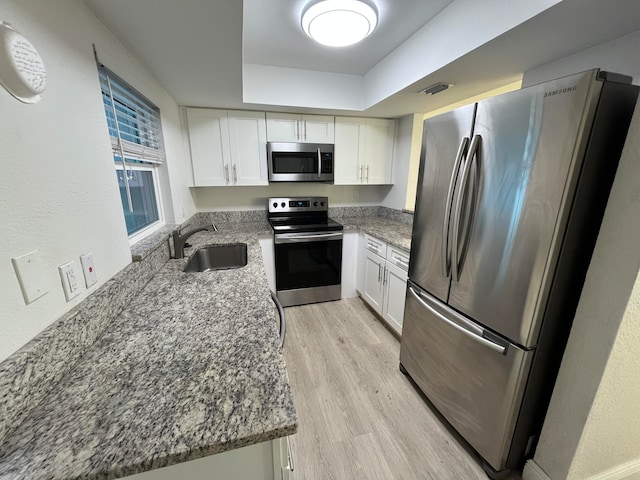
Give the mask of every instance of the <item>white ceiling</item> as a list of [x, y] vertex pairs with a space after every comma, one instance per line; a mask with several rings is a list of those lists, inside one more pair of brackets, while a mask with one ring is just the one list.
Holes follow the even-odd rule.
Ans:
[[[83, 0], [101, 20], [147, 67], [179, 105], [279, 111], [294, 111], [391, 117], [429, 111], [514, 81], [525, 71], [589, 47], [640, 30], [640, 0], [564, 0], [539, 14], [471, 51], [465, 52], [443, 66], [425, 72], [418, 78], [399, 84], [394, 92], [365, 106], [365, 111], [351, 111], [284, 106], [268, 102], [249, 104], [243, 103], [243, 40], [245, 62], [284, 67], [370, 76], [372, 71], [380, 72], [407, 43], [401, 43], [433, 15], [448, 4], [451, 0], [374, 0], [380, 11], [381, 22], [378, 30], [350, 53], [346, 50], [335, 54], [333, 49], [321, 49], [309, 41], [299, 28], [299, 12], [310, 0], [244, 0], [245, 12], [241, 0], [183, 0], [179, 2], [150, 0]], [[465, 36], [456, 22], [451, 22], [450, 36], [442, 39], [440, 45], [430, 45], [432, 51], [448, 52], [456, 36]], [[435, 96], [420, 95], [419, 90], [439, 81], [455, 83], [456, 87]], [[431, 59], [414, 55], [408, 61], [420, 65]], [[501, 19], [503, 11], [493, 11], [486, 14]], [[449, 7], [459, 4], [468, 4], [470, 0], [454, 0]]]
[[304, 34], [300, 25], [301, 15], [310, 0], [244, 0], [243, 24], [244, 40], [243, 50], [245, 63], [278, 66], [339, 73], [364, 74], [411, 35], [454, 0], [378, 0], [374, 3], [378, 11], [379, 21], [377, 29], [361, 43], [345, 48], [333, 48], [323, 46], [313, 41]]

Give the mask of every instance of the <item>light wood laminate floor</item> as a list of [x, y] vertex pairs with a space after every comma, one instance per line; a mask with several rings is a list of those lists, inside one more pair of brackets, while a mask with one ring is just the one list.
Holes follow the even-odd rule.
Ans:
[[[478, 460], [434, 412], [411, 383], [398, 369], [400, 343], [359, 298], [286, 308], [287, 332], [284, 353], [299, 419], [298, 433], [290, 438], [295, 465], [294, 480], [373, 480], [378, 479], [487, 480]], [[521, 479], [515, 474], [510, 480]]]

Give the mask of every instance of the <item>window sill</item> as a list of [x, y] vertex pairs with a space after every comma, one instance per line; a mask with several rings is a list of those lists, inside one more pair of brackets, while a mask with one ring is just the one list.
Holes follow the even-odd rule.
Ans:
[[158, 228], [151, 231], [143, 237], [136, 240], [131, 246], [132, 261], [136, 262], [144, 260], [147, 256], [158, 248], [162, 244], [167, 241], [172, 231], [179, 227], [180, 225], [168, 224], [166, 225], [160, 225]]

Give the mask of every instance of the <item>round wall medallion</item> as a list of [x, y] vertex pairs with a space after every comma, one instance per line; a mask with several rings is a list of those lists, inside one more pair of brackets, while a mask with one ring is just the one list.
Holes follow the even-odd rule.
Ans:
[[25, 103], [37, 103], [41, 98], [41, 94], [45, 90], [47, 82], [46, 69], [41, 57], [32, 43], [14, 29], [7, 23], [3, 21], [0, 25], [0, 82], [9, 93], [19, 100]]

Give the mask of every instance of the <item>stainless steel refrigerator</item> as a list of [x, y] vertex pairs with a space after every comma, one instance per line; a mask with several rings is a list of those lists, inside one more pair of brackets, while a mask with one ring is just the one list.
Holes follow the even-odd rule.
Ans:
[[482, 458], [486, 472], [492, 477], [521, 465], [525, 457], [532, 454], [548, 403], [638, 93], [628, 77], [592, 70], [485, 100], [425, 121], [399, 368], [408, 374], [435, 407]]

